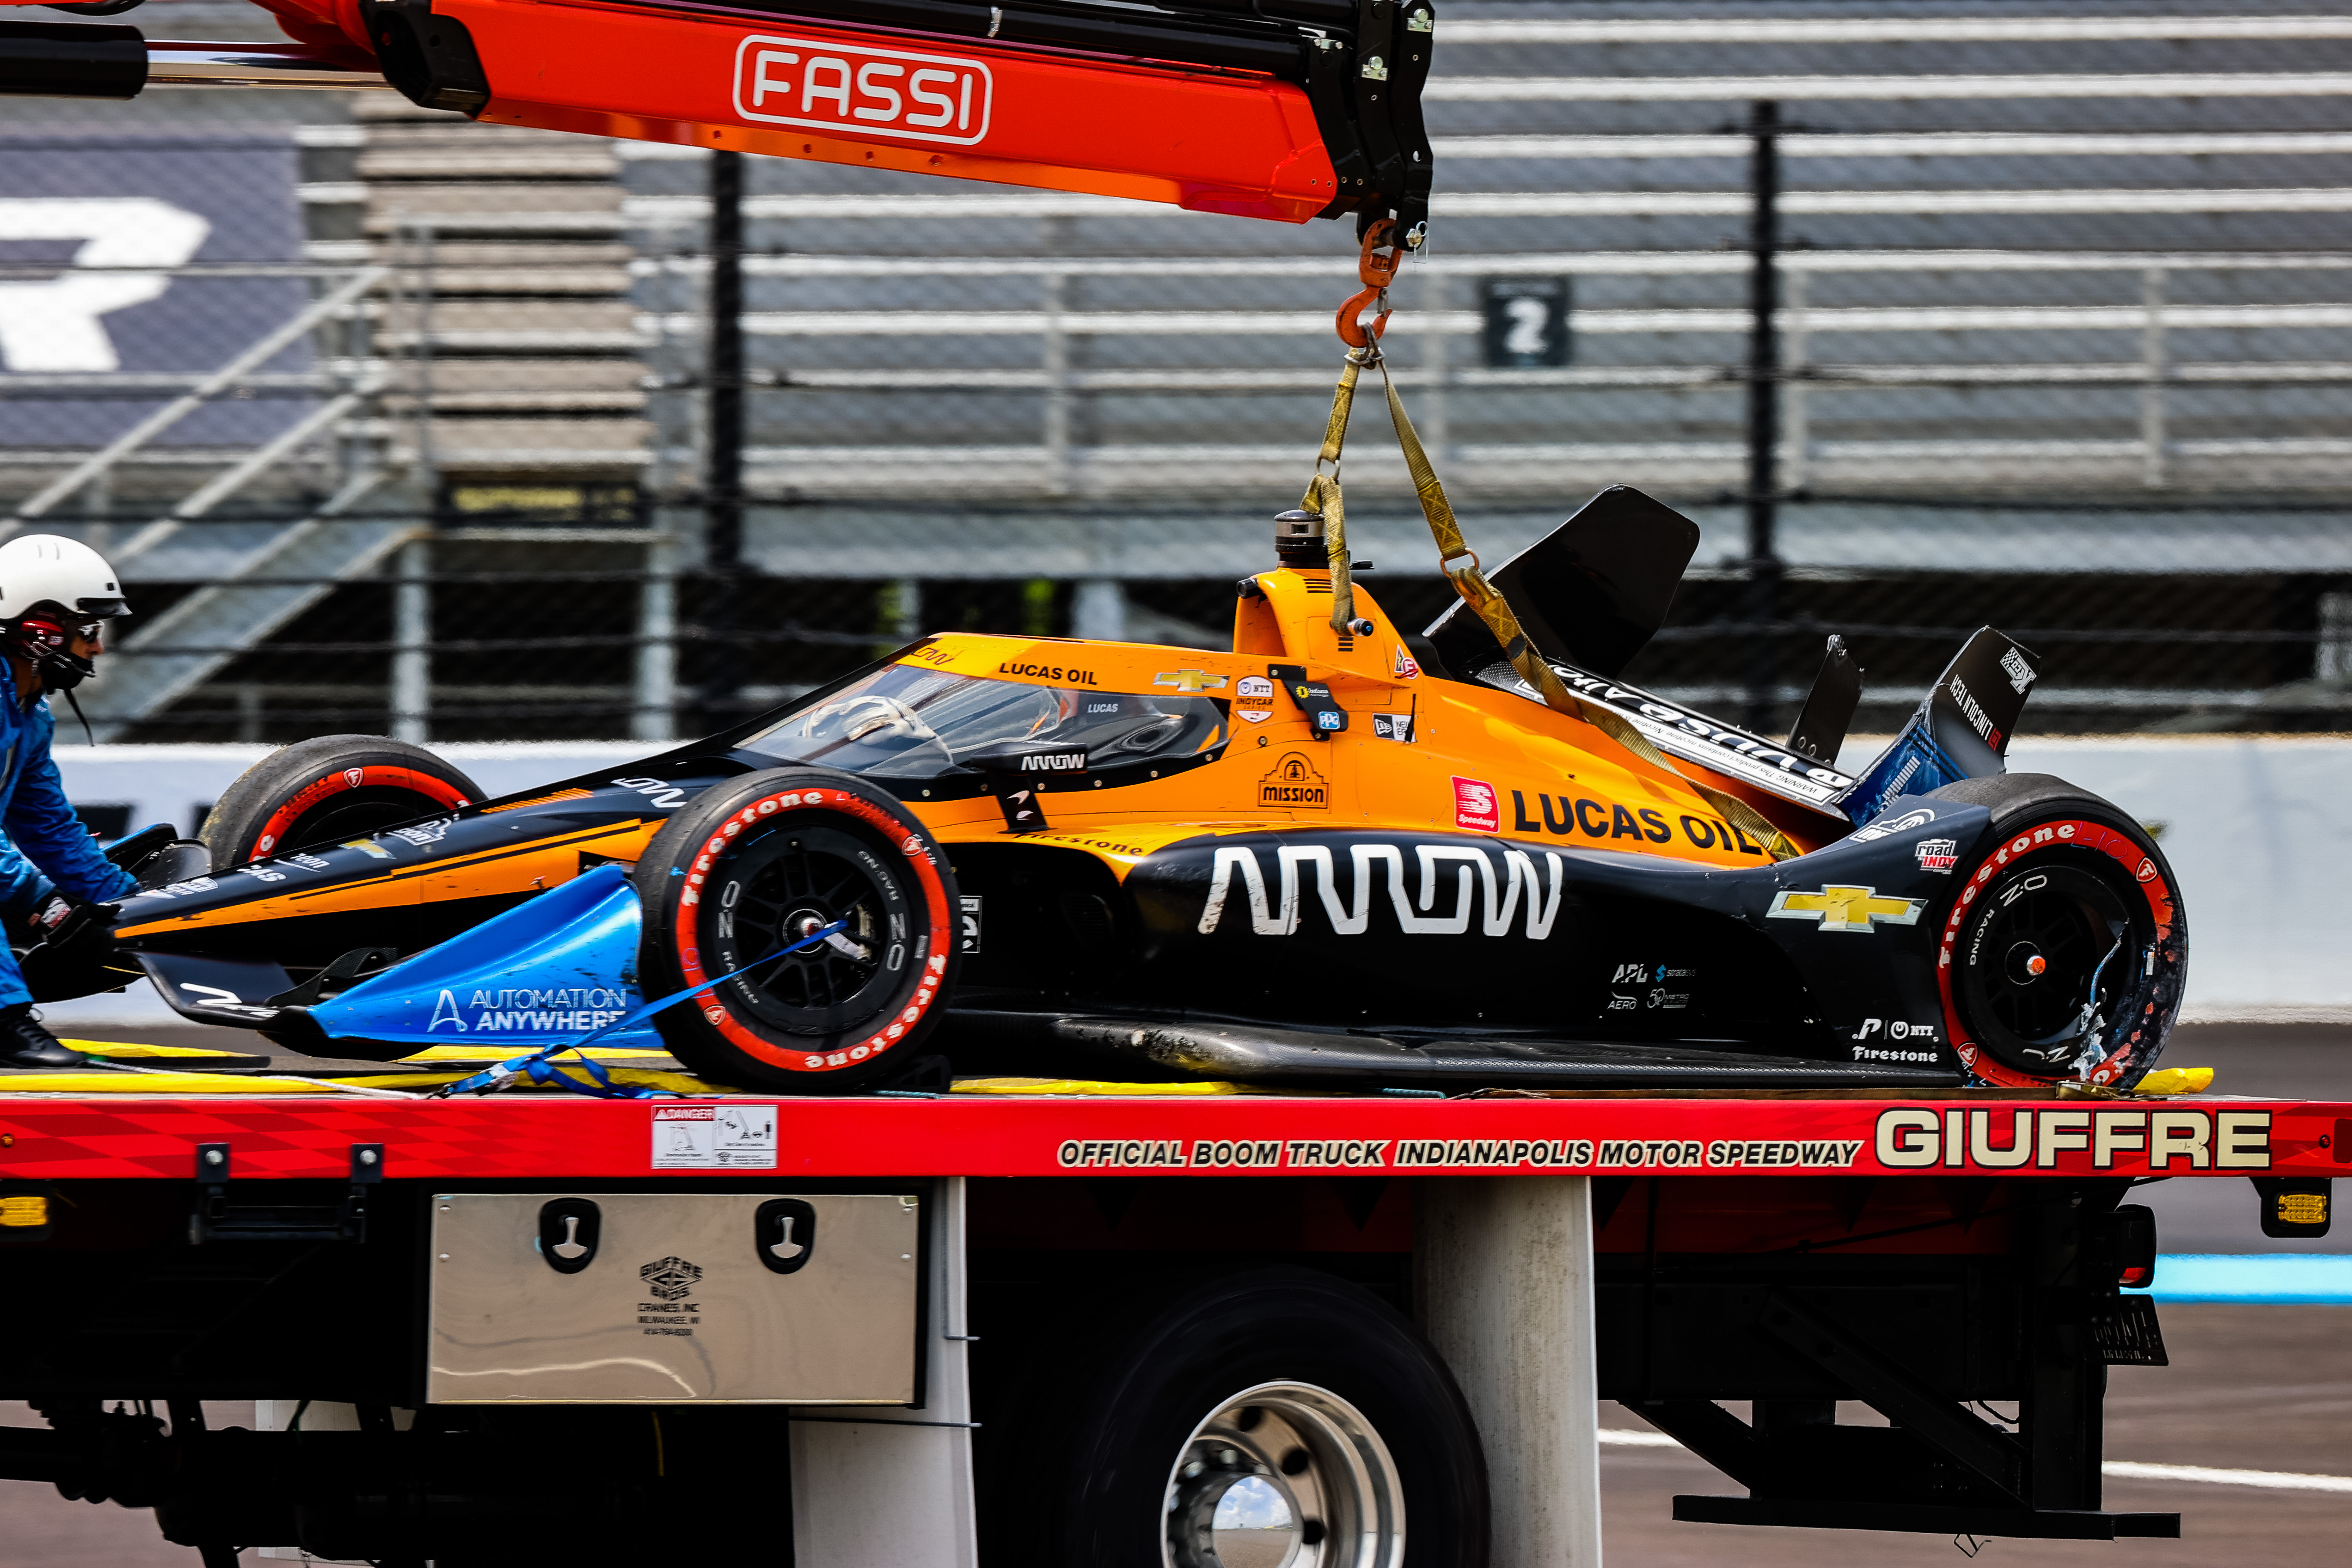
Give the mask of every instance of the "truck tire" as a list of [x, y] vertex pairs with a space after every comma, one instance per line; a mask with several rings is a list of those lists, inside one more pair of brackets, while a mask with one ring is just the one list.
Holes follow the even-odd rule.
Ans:
[[277, 855], [336, 844], [417, 818], [460, 808], [487, 797], [465, 773], [420, 746], [377, 735], [334, 735], [304, 742], [270, 752], [239, 776], [208, 812], [199, 837], [210, 853], [213, 869], [223, 870]]
[[1055, 1339], [1021, 1383], [1021, 1408], [990, 1447], [982, 1537], [988, 1563], [1032, 1568], [1484, 1568], [1487, 1553], [1487, 1479], [1475, 1426], [1448, 1370], [1411, 1322], [1371, 1292], [1325, 1274], [1286, 1266], [1241, 1272], [1170, 1300], [1168, 1289], [1142, 1289], [1087, 1319], [1102, 1329]]
[[1982, 805], [1992, 812], [1992, 826], [1972, 858], [1955, 866], [1953, 893], [1941, 908], [1937, 975], [1950, 1040], [1969, 1070], [1988, 1085], [2024, 1086], [2080, 1079], [2121, 1089], [2134, 1085], [2152, 1068], [2177, 1018], [2185, 982], [2188, 942], [2181, 896], [2161, 849], [2139, 824], [2104, 799], [2050, 775], [2019, 773], [1969, 780], [1937, 789], [1924, 798]]
[[[674, 1055], [699, 1074], [725, 1084], [786, 1093], [845, 1093], [898, 1072], [942, 1015], [956, 965], [959, 903], [947, 858], [919, 821], [885, 791], [851, 775], [810, 767], [752, 773], [706, 791], [676, 813], [649, 844], [635, 872], [644, 916], [639, 983], [651, 1000], [746, 969], [751, 971], [658, 1013], [654, 1020]], [[840, 920], [848, 927], [811, 950], [765, 963], [765, 957]]]

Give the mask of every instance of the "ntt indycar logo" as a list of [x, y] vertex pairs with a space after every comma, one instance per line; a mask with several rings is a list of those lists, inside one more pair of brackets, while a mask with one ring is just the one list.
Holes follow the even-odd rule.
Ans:
[[968, 145], [982, 142], [990, 128], [993, 80], [987, 63], [974, 59], [774, 36], [751, 36], [739, 44], [734, 68], [733, 101], [736, 113], [746, 121], [848, 133], [862, 138], [883, 136], [925, 142]]

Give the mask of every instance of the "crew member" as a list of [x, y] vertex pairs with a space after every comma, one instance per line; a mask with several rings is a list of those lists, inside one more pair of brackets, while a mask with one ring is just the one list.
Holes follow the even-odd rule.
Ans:
[[[0, 910], [40, 939], [58, 945], [111, 920], [109, 903], [138, 891], [129, 872], [105, 859], [66, 797], [51, 751], [54, 720], [45, 698], [50, 692], [69, 690], [92, 674], [103, 648], [104, 622], [128, 610], [114, 569], [90, 547], [63, 537], [29, 534], [0, 543], [0, 640], [14, 679], [0, 704]], [[0, 1066], [72, 1067], [88, 1059], [59, 1043], [37, 1020], [14, 951], [0, 944]]]

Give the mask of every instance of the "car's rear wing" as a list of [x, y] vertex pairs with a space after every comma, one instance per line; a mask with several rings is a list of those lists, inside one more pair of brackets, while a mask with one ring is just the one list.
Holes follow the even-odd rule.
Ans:
[[1433, 164], [1419, 103], [1434, 41], [1433, 0], [1187, 0], [1157, 7], [1068, 0], [795, 0], [791, 15], [676, 0], [268, 0], [293, 46], [152, 43], [127, 26], [0, 20], [0, 94], [129, 99], [151, 85], [392, 86], [415, 102], [482, 121], [1162, 202], [1192, 209], [1297, 222], [1318, 216], [1393, 216], [1414, 245], [1425, 220]]

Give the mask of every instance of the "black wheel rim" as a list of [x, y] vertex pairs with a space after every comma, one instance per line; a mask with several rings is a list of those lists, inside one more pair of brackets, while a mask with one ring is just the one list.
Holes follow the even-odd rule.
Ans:
[[[725, 989], [757, 1019], [788, 1035], [827, 1036], [865, 1025], [893, 1005], [905, 971], [910, 899], [883, 845], [871, 835], [844, 826], [780, 825], [730, 850], [713, 873], [702, 926], [715, 973], [751, 967]], [[844, 929], [795, 952], [784, 952], [837, 922]]]
[[2120, 889], [2093, 868], [2047, 860], [2021, 864], [1988, 886], [1964, 942], [1963, 992], [1981, 1044], [2015, 1068], [2043, 1073], [2073, 1067], [2086, 1047], [2086, 1036], [2101, 1018], [2112, 1024], [2137, 968], [2136, 955], [2149, 939]]
[[337, 794], [297, 818], [267, 853], [274, 856], [341, 843], [425, 816], [445, 813], [451, 809], [443, 802], [425, 794], [394, 785], [373, 784]]

